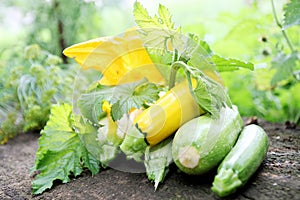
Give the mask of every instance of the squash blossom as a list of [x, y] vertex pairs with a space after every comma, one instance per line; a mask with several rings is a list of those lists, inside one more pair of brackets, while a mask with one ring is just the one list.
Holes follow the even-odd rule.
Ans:
[[63, 52], [67, 57], [74, 58], [81, 66], [84, 70], [89, 69], [94, 69], [100, 71], [103, 75], [100, 81], [100, 84], [105, 85], [115, 85], [137, 81], [146, 77], [148, 81], [155, 83], [163, 83], [164, 79], [150, 58], [146, 50], [143, 46], [143, 42], [135, 28], [133, 28], [128, 30], [120, 36], [109, 37], [103, 37], [76, 44], [64, 50]]
[[102, 105], [102, 110], [108, 114], [109, 116], [110, 114], [112, 105], [107, 101], [104, 101]]

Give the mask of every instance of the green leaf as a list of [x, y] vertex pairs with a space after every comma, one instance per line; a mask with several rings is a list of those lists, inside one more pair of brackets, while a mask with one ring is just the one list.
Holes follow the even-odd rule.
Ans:
[[114, 122], [110, 116], [103, 118], [100, 122], [102, 126], [98, 129], [97, 140], [99, 144], [100, 148], [100, 160], [104, 168], [105, 167], [106, 167], [120, 152], [119, 146], [123, 140], [125, 135], [127, 131], [127, 127], [130, 122], [130, 126], [132, 122], [129, 118], [129, 115], [125, 114], [121, 119], [116, 122]]
[[204, 41], [203, 40], [199, 40], [198, 36], [191, 33], [187, 44], [187, 48], [185, 52], [184, 52], [182, 56], [186, 58], [188, 60], [187, 64], [197, 68], [201, 70], [204, 69], [216, 70], [220, 72], [238, 70], [236, 69], [242, 68], [246, 68], [252, 70], [254, 69], [254, 65], [252, 63], [246, 62], [231, 58], [224, 58], [217, 55], [214, 55], [208, 44]]
[[148, 84], [141, 84], [140, 86], [136, 87], [133, 94], [134, 102], [138, 105], [144, 104], [148, 102], [151, 103], [158, 99], [159, 97], [158, 93], [162, 90], [161, 89], [160, 87], [156, 85], [151, 83], [146, 83]]
[[159, 91], [159, 87], [154, 84], [150, 83], [147, 83], [145, 79], [140, 81], [128, 84], [121, 85], [115, 88], [114, 97], [116, 99], [118, 99], [118, 101], [112, 105], [111, 114], [114, 121], [120, 119], [123, 115], [127, 113], [133, 108], [139, 108], [143, 107], [146, 102], [151, 103], [155, 101], [155, 100], [159, 98], [158, 94], [160, 90]]
[[90, 153], [98, 160], [100, 160], [100, 151], [101, 147], [98, 141], [97, 140], [97, 136], [98, 132], [97, 131], [98, 127], [93, 124], [88, 120], [79, 115], [75, 115], [74, 118], [75, 123], [74, 126], [75, 129], [82, 142], [88, 151]]
[[294, 53], [286, 55], [287, 54], [280, 53], [275, 57], [271, 63], [272, 64], [272, 68], [274, 68], [277, 70], [272, 78], [271, 83], [272, 87], [281, 81], [287, 80], [289, 78], [293, 76], [293, 72], [296, 67], [296, 63], [297, 61], [299, 62], [298, 54], [299, 53], [295, 52]]
[[[99, 121], [100, 127], [96, 127], [89, 122], [91, 121], [85, 120], [80, 116], [77, 116], [77, 121], [75, 126], [79, 133], [78, 133], [81, 140], [87, 149], [96, 159], [100, 161], [102, 167], [105, 168], [109, 163], [111, 161], [116, 157], [119, 152], [119, 146], [123, 139], [125, 133], [120, 133], [119, 128], [116, 123], [112, 121], [111, 116], [107, 115]], [[123, 123], [127, 123], [126, 118], [127, 120], [127, 114], [124, 118]]]
[[209, 69], [214, 70], [215, 68], [213, 65], [213, 63], [209, 61], [211, 56], [213, 55], [213, 53], [208, 44], [204, 41], [199, 39], [199, 36], [195, 34], [189, 34], [187, 41], [185, 45], [185, 49], [181, 56], [182, 57], [188, 61], [187, 64], [200, 69]]
[[143, 107], [145, 103], [151, 103], [158, 99], [159, 98], [158, 94], [160, 90], [159, 87], [152, 83], [147, 82], [145, 79], [140, 81], [127, 84], [121, 85], [115, 87], [112, 99], [118, 99], [116, 103], [110, 102], [113, 104], [112, 107], [111, 114], [114, 121], [117, 120], [121, 119], [123, 115], [128, 113], [132, 108], [141, 108]]
[[146, 172], [149, 180], [154, 181], [154, 186], [156, 191], [157, 188], [159, 183], [163, 181], [168, 171], [168, 168], [172, 161], [172, 138], [169, 137], [163, 141], [156, 145], [151, 147], [149, 145], [146, 149], [145, 154], [145, 158], [144, 163], [146, 168]]
[[211, 60], [214, 64], [219, 72], [230, 71], [236, 70], [240, 68], [246, 68], [252, 70], [254, 70], [254, 66], [252, 63], [248, 62], [246, 62], [231, 58], [224, 58], [217, 55], [213, 55], [211, 59]]
[[[187, 77], [189, 82], [189, 86], [195, 99], [200, 107], [212, 115], [212, 117], [218, 117], [220, 112], [221, 108], [226, 106], [232, 107], [231, 101], [224, 87], [204, 74], [202, 71], [196, 68], [186, 65]], [[192, 82], [191, 78], [192, 78], [196, 79], [197, 83], [196, 87], [192, 89]]]
[[139, 27], [144, 29], [149, 28], [153, 28], [155, 29], [160, 28], [167, 35], [168, 35], [170, 30], [174, 30], [174, 24], [172, 21], [171, 17], [172, 17], [168, 9], [162, 5], [159, 5], [159, 9], [158, 10], [159, 16], [157, 16], [151, 17], [148, 13], [146, 9], [138, 2], [137, 1], [134, 5], [134, 10], [133, 12], [135, 20]]
[[78, 100], [77, 104], [79, 109], [82, 115], [91, 121], [95, 123], [99, 123], [98, 122], [102, 117], [106, 115], [106, 114], [102, 109], [102, 105], [105, 100], [109, 100], [112, 96], [113, 95], [113, 91], [112, 87], [101, 87], [100, 89], [93, 91], [89, 93], [82, 94]]
[[182, 56], [186, 58], [187, 59], [193, 59], [193, 57], [197, 57], [198, 55], [202, 55], [206, 57], [209, 57], [214, 54], [213, 53], [207, 42], [203, 41], [205, 40], [200, 40], [199, 36], [196, 34], [189, 33], [187, 37], [184, 38], [185, 42], [185, 50]]
[[99, 163], [87, 150], [82, 143], [77, 133], [73, 130], [72, 107], [67, 104], [62, 105], [56, 105], [52, 107], [50, 118], [47, 124], [41, 133], [41, 136], [39, 140], [39, 148], [37, 152], [35, 163], [33, 169], [39, 173], [32, 182], [33, 194], [39, 194], [52, 187], [54, 180], [60, 180], [65, 183], [70, 181], [69, 175], [79, 176], [84, 168], [87, 168], [94, 174], [98, 173], [99, 169]]
[[159, 54], [161, 54], [168, 49], [169, 42], [174, 46], [175, 43], [180, 42], [180, 28], [175, 28], [171, 18], [172, 17], [168, 9], [162, 5], [159, 5], [158, 12], [158, 16], [156, 15], [153, 17], [150, 16], [145, 8], [137, 1], [134, 5], [134, 9], [133, 13], [134, 15], [135, 21], [139, 27], [142, 34], [145, 45], [149, 51], [153, 51]]
[[300, 23], [300, 1], [298, 0], [292, 0], [284, 6], [284, 23], [283, 28], [286, 29], [290, 27], [295, 25], [299, 25]]
[[121, 119], [123, 115], [128, 113], [132, 108], [142, 108], [145, 104], [153, 102], [159, 98], [158, 94], [161, 90], [161, 88], [152, 83], [149, 83], [144, 79], [139, 81], [120, 85], [109, 87], [104, 87], [86, 94], [84, 94], [80, 97], [78, 102], [78, 106], [82, 114], [88, 119], [95, 123], [97, 123], [106, 113], [102, 109], [102, 105], [104, 100], [108, 101], [112, 105], [111, 110], [111, 115], [114, 121]]
[[158, 13], [160, 18], [155, 17], [155, 18], [159, 23], [165, 25], [162, 27], [168, 27], [166, 28], [173, 29], [174, 27], [174, 23], [172, 21], [172, 16], [169, 11], [166, 7], [160, 4], [159, 3]]

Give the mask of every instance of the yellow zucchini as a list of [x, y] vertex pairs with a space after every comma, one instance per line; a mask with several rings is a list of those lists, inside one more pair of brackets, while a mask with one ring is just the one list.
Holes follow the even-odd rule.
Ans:
[[[159, 143], [172, 134], [183, 124], [200, 115], [205, 113], [199, 106], [191, 94], [187, 81], [184, 81], [176, 85], [163, 96], [155, 103], [141, 113], [133, 122], [134, 126], [131, 127], [127, 133], [120, 147], [122, 151], [126, 154], [128, 158], [133, 158], [138, 161], [141, 161], [140, 158], [143, 154], [145, 150], [148, 145], [152, 146]], [[192, 83], [195, 84], [196, 80]]]
[[169, 136], [173, 133], [182, 125], [188, 121], [204, 113], [204, 112], [197, 104], [190, 92], [187, 82], [181, 82], [168, 92], [153, 105], [151, 106], [135, 119], [134, 124], [141, 132], [145, 134], [145, 139], [148, 144], [153, 145], [157, 144], [161, 141]]

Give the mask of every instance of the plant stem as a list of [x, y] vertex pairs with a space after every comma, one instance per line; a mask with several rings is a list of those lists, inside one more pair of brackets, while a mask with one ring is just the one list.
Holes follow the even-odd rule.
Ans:
[[283, 28], [282, 24], [279, 22], [276, 11], [274, 3], [274, 0], [271, 0], [273, 15], [275, 19], [277, 26], [280, 28], [283, 35], [288, 45], [292, 52], [294, 52], [294, 50], [293, 46], [288, 37], [284, 29]]
[[169, 90], [175, 86], [175, 83], [177, 71], [180, 67], [177, 62], [174, 62], [171, 66], [170, 74], [169, 85]]
[[[56, 14], [57, 22], [58, 38], [58, 45], [60, 49], [58, 50], [61, 52], [63, 52], [63, 51], [67, 46], [66, 47], [66, 42], [64, 36], [64, 25], [61, 19], [60, 20], [60, 15], [59, 10], [60, 4], [58, 0], [55, 0], [54, 3], [54, 11]], [[67, 57], [63, 54], [61, 53], [61, 58], [62, 56], [63, 63], [67, 64]]]
[[181, 61], [178, 61], [174, 62], [171, 66], [170, 74], [169, 85], [169, 90], [175, 86], [176, 76], [178, 69], [182, 67], [185, 68], [185, 63], [184, 63]]

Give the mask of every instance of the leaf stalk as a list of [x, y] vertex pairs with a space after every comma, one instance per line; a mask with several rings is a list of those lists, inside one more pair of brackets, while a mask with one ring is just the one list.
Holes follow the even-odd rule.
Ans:
[[271, 0], [273, 15], [275, 19], [275, 21], [278, 27], [280, 28], [284, 38], [285, 38], [286, 41], [291, 51], [293, 52], [295, 51], [292, 44], [289, 39], [289, 38], [286, 33], [285, 29], [283, 29], [283, 27], [281, 23], [279, 22], [276, 11], [274, 3], [274, 0]]

